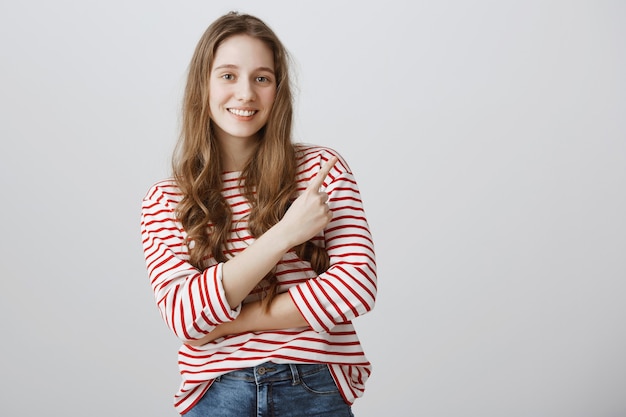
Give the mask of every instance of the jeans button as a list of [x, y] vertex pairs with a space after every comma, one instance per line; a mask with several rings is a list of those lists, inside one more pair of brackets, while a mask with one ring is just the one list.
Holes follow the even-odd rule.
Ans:
[[260, 367], [258, 370], [258, 374], [260, 375], [264, 375], [266, 371], [267, 370], [263, 367]]

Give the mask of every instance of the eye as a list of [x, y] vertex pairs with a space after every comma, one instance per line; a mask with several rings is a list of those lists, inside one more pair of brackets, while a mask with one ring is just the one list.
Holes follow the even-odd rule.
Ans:
[[232, 80], [234, 79], [234, 75], [232, 74], [227, 74], [229, 73], [221, 75], [221, 79], [222, 78], [226, 80]]
[[264, 76], [258, 76], [257, 78], [256, 76], [256, 81], [262, 83], [266, 83], [271, 81], [266, 77]]

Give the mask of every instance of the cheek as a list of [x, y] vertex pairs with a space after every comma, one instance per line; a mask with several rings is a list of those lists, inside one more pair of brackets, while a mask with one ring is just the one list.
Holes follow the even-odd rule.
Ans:
[[275, 101], [276, 97], [276, 92], [274, 91], [267, 91], [266, 93], [265, 91], [264, 99], [265, 103], [267, 103], [269, 107], [272, 107]]
[[210, 103], [212, 102], [216, 103], [222, 101], [227, 92], [226, 88], [218, 82], [209, 82], [208, 98]]
[[223, 92], [219, 89], [211, 89], [209, 93], [208, 101], [209, 107], [209, 111], [212, 112], [217, 112], [224, 101], [224, 96]]

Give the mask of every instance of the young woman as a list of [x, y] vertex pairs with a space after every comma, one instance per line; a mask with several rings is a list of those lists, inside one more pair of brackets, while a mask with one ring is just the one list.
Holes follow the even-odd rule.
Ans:
[[356, 182], [346, 162], [331, 148], [291, 143], [292, 105], [287, 51], [271, 29], [256, 17], [232, 12], [212, 22], [198, 43], [190, 65], [183, 106], [181, 135], [173, 160], [173, 178], [157, 182], [143, 199], [141, 228], [146, 262], [151, 284], [163, 320], [183, 343], [179, 353], [179, 366], [183, 381], [175, 398], [175, 409], [187, 416], [352, 416], [351, 405], [362, 394], [371, 369], [351, 321], [374, 308], [377, 288], [374, 246]]

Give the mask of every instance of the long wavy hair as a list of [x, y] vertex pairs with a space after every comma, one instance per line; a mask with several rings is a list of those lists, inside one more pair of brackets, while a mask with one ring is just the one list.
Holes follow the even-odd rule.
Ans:
[[[289, 57], [286, 49], [275, 34], [262, 20], [250, 15], [231, 12], [215, 20], [206, 30], [197, 45], [189, 66], [186, 86], [183, 99], [181, 132], [172, 160], [173, 176], [183, 197], [176, 209], [176, 214], [188, 236], [187, 245], [191, 264], [201, 270], [206, 268], [208, 259], [212, 257], [218, 262], [227, 262], [226, 246], [231, 230], [232, 211], [222, 195], [222, 168], [219, 143], [215, 136], [209, 111], [209, 82], [211, 67], [218, 47], [231, 36], [243, 34], [256, 38], [266, 43], [273, 53], [276, 82], [276, 97], [266, 125], [261, 129], [254, 153], [242, 171], [243, 193], [252, 206], [248, 218], [248, 227], [253, 237], [260, 236], [281, 219], [296, 194], [296, 158], [294, 145], [291, 141], [293, 102], [288, 65]], [[299, 257], [310, 262], [314, 270], [319, 274], [328, 268], [328, 254], [310, 241], [295, 248]], [[277, 291], [278, 283], [273, 269], [265, 278], [270, 285], [263, 289], [266, 293], [264, 300], [266, 309]]]

